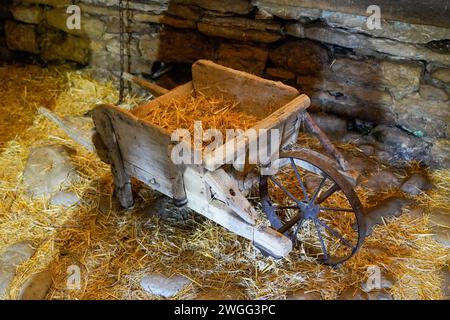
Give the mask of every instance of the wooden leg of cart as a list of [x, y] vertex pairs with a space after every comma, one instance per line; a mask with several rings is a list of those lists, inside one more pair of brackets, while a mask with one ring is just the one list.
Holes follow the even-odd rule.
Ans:
[[111, 162], [112, 174], [113, 174], [116, 192], [121, 205], [125, 208], [129, 208], [134, 204], [132, 192], [131, 177], [126, 173], [119, 146], [115, 132], [109, 116], [100, 109], [95, 109], [93, 115], [93, 117], [96, 129], [108, 152], [108, 157]]
[[[181, 207], [185, 206], [188, 202], [184, 182], [184, 177], [185, 165], [181, 164], [176, 165], [171, 173], [172, 191], [172, 196], [175, 207]], [[168, 155], [170, 159], [172, 151], [175, 145], [171, 144], [168, 147]]]

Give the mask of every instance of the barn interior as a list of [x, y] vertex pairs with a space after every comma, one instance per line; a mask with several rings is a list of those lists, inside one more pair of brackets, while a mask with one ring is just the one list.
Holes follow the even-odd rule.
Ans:
[[[147, 300], [160, 299], [236, 300], [244, 299], [339, 300], [440, 300], [450, 298], [450, 147], [449, 132], [450, 104], [450, 9], [445, 1], [378, 1], [379, 6], [371, 6], [371, 1], [287, 0], [7, 0], [0, 3], [0, 298], [5, 299]], [[249, 241], [186, 205], [181, 207], [154, 186], [133, 177], [131, 186], [134, 202], [125, 209], [118, 195], [110, 165], [92, 147], [93, 109], [100, 104], [110, 104], [130, 115], [143, 105], [152, 105], [146, 116], [152, 124], [170, 132], [186, 125], [191, 132], [195, 121], [202, 120], [205, 128], [248, 129], [268, 116], [257, 106], [247, 115], [239, 103], [228, 99], [220, 81], [214, 82], [222, 95], [174, 98], [156, 106], [153, 102], [192, 80], [193, 65], [201, 60], [253, 75], [249, 77], [309, 96], [308, 112], [319, 129], [330, 139], [352, 174], [351, 192], [360, 201], [364, 231], [342, 217], [336, 228], [346, 234], [358, 229], [357, 237], [365, 238], [359, 250], [343, 263], [333, 267], [322, 262], [309, 246], [321, 249], [313, 224], [303, 225], [295, 231], [292, 252], [280, 259], [268, 256]], [[320, 142], [313, 128], [299, 121], [299, 132], [288, 150], [306, 148], [333, 159], [328, 148]], [[262, 222], [269, 225], [258, 184], [244, 195]], [[317, 188], [321, 181], [307, 172], [299, 192]], [[256, 97], [260, 92], [244, 90], [241, 95]], [[281, 183], [297, 183], [293, 176], [280, 179]], [[74, 139], [79, 131], [89, 135]], [[335, 205], [345, 201], [335, 196]], [[138, 142], [129, 149], [140, 150]]]

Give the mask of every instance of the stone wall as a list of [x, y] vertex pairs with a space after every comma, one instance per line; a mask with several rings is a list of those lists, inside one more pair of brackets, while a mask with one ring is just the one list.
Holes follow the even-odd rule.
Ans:
[[[200, 58], [210, 59], [222, 64], [293, 85], [312, 97], [312, 110], [332, 113], [368, 127], [381, 124], [393, 127], [422, 148], [420, 153], [408, 152], [403, 156], [406, 160], [419, 159], [431, 164], [436, 163], [441, 166], [443, 162], [437, 159], [448, 152], [450, 92], [450, 30], [445, 24], [446, 19], [438, 19], [435, 27], [431, 18], [424, 24], [412, 24], [404, 21], [383, 20], [381, 29], [369, 30], [366, 24], [367, 17], [351, 13], [328, 11], [325, 0], [319, 2], [302, 0], [289, 1], [265, 0], [130, 0], [130, 32], [131, 72], [139, 74], [150, 74], [154, 61], [189, 64]], [[4, 24], [8, 49], [16, 51], [24, 51], [51, 62], [67, 60], [111, 70], [119, 70], [119, 35], [118, 0], [76, 0], [82, 11], [82, 30], [69, 30], [66, 25], [68, 15], [65, 10], [72, 0], [17, 0], [10, 7], [11, 17]], [[379, 139], [389, 139], [393, 135], [385, 134]], [[391, 19], [395, 10], [389, 10]]]
[[8, 49], [6, 45], [5, 33], [4, 31], [5, 21], [11, 17], [9, 10], [10, 1], [3, 1], [0, 5], [0, 61], [5, 60], [10, 60], [12, 56], [12, 53]]

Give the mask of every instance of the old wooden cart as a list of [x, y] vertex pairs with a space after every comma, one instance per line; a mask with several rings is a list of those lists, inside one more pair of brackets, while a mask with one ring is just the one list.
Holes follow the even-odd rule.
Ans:
[[[327, 138], [314, 123], [306, 110], [310, 104], [310, 99], [292, 87], [218, 65], [209, 61], [199, 60], [192, 67], [192, 81], [170, 91], [154, 86], [155, 91], [162, 95], [148, 103], [140, 106], [129, 112], [113, 105], [98, 105], [92, 113], [96, 132], [93, 137], [95, 148], [101, 159], [111, 165], [116, 187], [116, 193], [123, 207], [133, 206], [131, 178], [136, 178], [152, 188], [175, 200], [176, 205], [185, 205], [229, 230], [249, 240], [264, 253], [278, 258], [287, 256], [295, 246], [299, 249], [297, 253], [302, 256], [313, 256], [330, 265], [336, 265], [350, 258], [360, 247], [364, 239], [365, 229], [361, 204], [353, 189], [345, 161]], [[169, 154], [173, 148], [171, 133], [145, 120], [149, 110], [156, 105], [188, 96], [192, 92], [214, 97], [220, 96], [237, 101], [240, 111], [259, 116], [262, 120], [252, 129], [279, 129], [281, 133], [279, 141], [281, 152], [273, 155], [270, 162], [246, 167], [243, 173], [228, 165], [236, 156], [235, 150], [226, 146], [237, 142], [232, 140], [205, 156], [202, 164], [174, 165]], [[324, 148], [335, 160], [308, 149], [293, 146], [297, 139], [299, 130], [303, 124], [318, 137]], [[79, 134], [72, 130], [65, 121], [46, 113], [74, 138], [81, 141]], [[275, 175], [261, 175], [261, 169], [269, 165], [280, 167]], [[259, 184], [259, 202], [245, 196]], [[91, 142], [83, 139], [84, 145], [88, 146]], [[261, 210], [268, 219], [262, 219]], [[246, 147], [252, 142], [246, 139]]]

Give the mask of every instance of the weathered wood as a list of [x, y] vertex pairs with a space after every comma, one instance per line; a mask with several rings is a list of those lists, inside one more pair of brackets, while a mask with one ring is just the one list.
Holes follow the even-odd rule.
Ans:
[[152, 108], [160, 104], [164, 105], [168, 105], [172, 100], [182, 100], [188, 97], [191, 93], [193, 89], [191, 81], [187, 83], [179, 86], [172, 90], [168, 93], [157, 98], [145, 104], [139, 106], [130, 112], [139, 119], [143, 119], [148, 116]]
[[345, 171], [349, 169], [348, 163], [326, 135], [315, 122], [313, 118], [306, 112], [303, 116], [306, 125], [310, 132], [314, 134], [319, 140], [322, 146], [326, 152], [337, 160], [341, 168]]
[[157, 97], [168, 93], [170, 91], [154, 83], [152, 83], [144, 79], [135, 76], [129, 73], [123, 71], [122, 78], [126, 80], [134, 83], [147, 90], [155, 96]]
[[222, 202], [217, 200], [212, 201], [208, 191], [209, 187], [205, 180], [205, 175], [204, 168], [197, 166], [187, 166], [184, 176], [185, 187], [188, 199], [188, 204], [191, 209], [238, 235], [250, 240], [259, 247], [263, 249], [272, 255], [278, 257], [285, 257], [292, 249], [292, 243], [290, 239], [270, 228], [266, 227], [261, 227], [249, 224], [240, 217], [230, 208]]
[[[298, 115], [306, 110], [310, 104], [310, 99], [305, 95], [301, 95], [288, 103], [283, 107], [277, 110], [267, 117], [245, 132], [241, 138], [236, 138], [229, 141], [212, 152], [205, 155], [204, 162], [205, 166], [208, 170], [213, 171], [217, 169], [224, 164], [232, 163], [234, 159], [236, 159], [239, 149], [232, 147], [237, 144], [237, 139], [244, 139], [247, 151], [249, 144], [255, 142], [251, 139], [257, 139], [256, 143], [260, 136], [259, 129], [265, 129], [269, 130], [274, 129], [283, 129], [281, 144], [283, 145], [284, 141], [291, 141], [292, 134], [296, 134], [295, 130], [300, 129], [297, 125]], [[289, 126], [285, 128], [281, 128], [290, 118]], [[250, 134], [256, 129], [257, 135]]]
[[[180, 207], [184, 207], [188, 202], [184, 182], [184, 177], [185, 165], [181, 164], [175, 166], [175, 172], [172, 173], [173, 178], [172, 181], [172, 192], [173, 196], [172, 196], [175, 206]], [[172, 151], [175, 145], [170, 144], [168, 147], [168, 153], [170, 159]]]
[[108, 157], [111, 161], [112, 171], [117, 195], [120, 202], [123, 207], [127, 208], [132, 206], [134, 202], [132, 192], [131, 177], [127, 174], [121, 151], [111, 119], [105, 109], [101, 106], [94, 109], [93, 117], [97, 132], [100, 134], [101, 139], [109, 151]]
[[295, 122], [298, 114], [305, 111], [310, 105], [311, 101], [307, 95], [302, 94], [297, 97], [289, 102], [281, 108], [275, 111], [269, 116], [256, 124], [253, 128], [256, 129], [268, 129], [277, 128], [281, 124], [285, 123], [289, 118], [294, 118]]
[[102, 108], [108, 115], [113, 125], [122, 154], [123, 161], [125, 165], [125, 169], [128, 174], [137, 178], [156, 190], [161, 192], [167, 196], [172, 197], [172, 181], [177, 170], [170, 158], [167, 151], [168, 147], [171, 142], [170, 133], [162, 128], [137, 118], [129, 112], [110, 105], [103, 105]]
[[199, 60], [192, 65], [193, 86], [195, 91], [211, 97], [229, 99], [239, 103], [238, 107], [244, 112], [262, 118], [269, 115], [272, 111], [280, 108], [299, 95], [298, 90], [282, 83], [264, 79], [254, 75], [222, 66], [207, 60]]
[[102, 161], [108, 164], [111, 164], [111, 160], [109, 157], [109, 151], [98, 132], [96, 132], [93, 136], [92, 140], [94, 144], [96, 153]]
[[71, 138], [76, 142], [83, 146], [89, 151], [94, 152], [95, 148], [92, 139], [93, 135], [95, 131], [93, 127], [91, 130], [84, 130], [80, 128], [72, 122], [65, 119], [62, 119], [52, 112], [46, 108], [40, 107], [37, 111], [56, 124]]
[[212, 189], [214, 197], [222, 201], [247, 223], [254, 225], [257, 214], [249, 202], [240, 192], [239, 187], [235, 181], [222, 169], [219, 168], [213, 172], [206, 172], [204, 176], [205, 181]]

